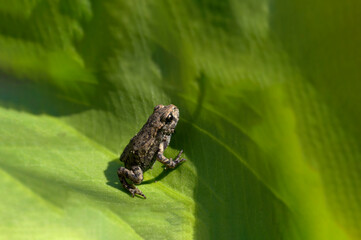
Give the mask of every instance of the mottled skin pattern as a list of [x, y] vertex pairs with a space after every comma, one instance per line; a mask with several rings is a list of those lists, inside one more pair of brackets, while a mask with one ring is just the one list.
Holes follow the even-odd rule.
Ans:
[[[187, 160], [180, 158], [183, 151], [182, 149], [174, 160], [166, 158], [163, 154], [169, 143], [172, 135], [179, 119], [179, 109], [173, 104], [167, 106], [161, 105], [157, 105], [154, 109], [154, 111], [140, 131], [133, 137], [125, 148], [119, 160], [125, 163], [125, 167], [120, 167], [117, 172], [121, 183], [125, 189], [127, 189], [133, 196], [136, 194], [146, 197], [134, 184], [140, 184], [143, 180], [143, 173], [149, 169], [152, 168], [156, 160], [158, 160], [169, 168], [175, 168], [177, 165]], [[127, 179], [130, 180], [133, 184], [128, 183]]]

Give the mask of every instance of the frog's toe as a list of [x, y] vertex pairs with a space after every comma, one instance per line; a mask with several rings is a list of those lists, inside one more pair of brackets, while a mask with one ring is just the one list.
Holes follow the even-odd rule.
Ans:
[[179, 158], [180, 158], [181, 154], [183, 153], [183, 149], [181, 150], [180, 151], [177, 156], [176, 159]]
[[177, 165], [178, 165], [186, 161], [186, 159], [182, 158], [178, 160], [177, 161]]
[[136, 194], [142, 196], [145, 200], [146, 198], [146, 197], [139, 189], [135, 189], [137, 190], [136, 193]]
[[177, 164], [177, 166], [182, 164], [183, 162], [187, 161], [187, 160], [183, 158], [179, 160]]
[[146, 198], [146, 197], [142, 192], [138, 194], [142, 196], [143, 196], [145, 200]]

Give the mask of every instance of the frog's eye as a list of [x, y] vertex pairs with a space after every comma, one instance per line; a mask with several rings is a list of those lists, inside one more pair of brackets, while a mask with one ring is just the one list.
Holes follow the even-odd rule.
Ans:
[[166, 123], [170, 123], [173, 119], [173, 115], [171, 114], [169, 114], [166, 119]]

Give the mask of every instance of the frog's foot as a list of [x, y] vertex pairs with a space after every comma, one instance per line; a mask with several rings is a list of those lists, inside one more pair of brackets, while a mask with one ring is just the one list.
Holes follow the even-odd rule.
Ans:
[[170, 164], [166, 166], [173, 169], [174, 168], [183, 162], [187, 160], [183, 158], [181, 158], [181, 153], [182, 155], [183, 151], [182, 149], [178, 154], [176, 158], [174, 160], [170, 159]]
[[175, 160], [173, 161], [176, 162], [176, 166], [177, 165], [187, 160], [183, 158], [180, 158], [182, 153], [183, 153], [183, 150], [181, 150], [178, 154]]
[[129, 191], [132, 194], [133, 198], [135, 194], [143, 196], [146, 200], [146, 196], [137, 188], [136, 188], [134, 184], [130, 184], [125, 180], [128, 179], [134, 183], [139, 184], [142, 182], [143, 178], [143, 173], [139, 166], [135, 166], [131, 168], [133, 169], [131, 170], [127, 169], [123, 167], [120, 167], [118, 170], [118, 176], [121, 183], [125, 189]]
[[165, 165], [166, 165], [166, 169], [169, 168], [173, 169], [174, 168], [181, 163], [187, 160], [183, 158], [181, 158], [181, 153], [182, 155], [183, 151], [182, 149], [178, 154], [176, 158], [173, 160], [171, 157], [170, 159], [166, 158], [163, 154], [164, 153], [160, 151], [157, 156], [159, 161]]
[[133, 199], [135, 195], [136, 194], [141, 196], [145, 198], [143, 199], [146, 199], [146, 196], [141, 192], [143, 191], [141, 191], [137, 188], [134, 186], [134, 188], [129, 188], [128, 190], [132, 195]]
[[134, 198], [135, 194], [140, 195], [144, 197], [146, 200], [146, 196], [133, 184], [129, 184], [124, 177], [120, 179], [121, 183], [122, 183], [123, 187], [131, 193], [133, 198]]

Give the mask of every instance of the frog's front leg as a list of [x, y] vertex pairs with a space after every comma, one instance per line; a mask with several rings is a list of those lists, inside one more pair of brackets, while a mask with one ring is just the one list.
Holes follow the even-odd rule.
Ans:
[[173, 161], [172, 158], [169, 158], [169, 159], [164, 156], [164, 151], [166, 146], [168, 145], [167, 142], [162, 142], [159, 147], [159, 150], [157, 156], [158, 161], [162, 163], [168, 167], [173, 169], [174, 168], [179, 164], [187, 160], [183, 158], [180, 158], [183, 151], [183, 150], [180, 151], [177, 156]]
[[135, 194], [137, 194], [143, 196], [145, 199], [146, 197], [134, 184], [130, 184], [125, 180], [128, 179], [132, 181], [132, 182], [136, 184], [140, 184], [143, 180], [143, 172], [141, 168], [137, 166], [134, 167], [132, 167], [132, 170], [127, 169], [123, 167], [120, 167], [117, 172], [118, 174], [119, 179], [125, 189], [127, 189], [132, 195], [133, 198]]

